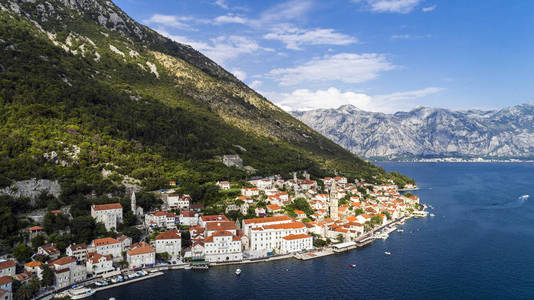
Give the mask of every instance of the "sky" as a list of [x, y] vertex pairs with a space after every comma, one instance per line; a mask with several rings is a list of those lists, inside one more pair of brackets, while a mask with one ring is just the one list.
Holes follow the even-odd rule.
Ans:
[[409, 110], [419, 106], [441, 107], [455, 110], [472, 109], [495, 109], [534, 101], [534, 33], [534, 1], [454, 0], [292, 0], [270, 1], [216, 0], [113, 0], [117, 5], [137, 21], [180, 43], [189, 44], [219, 64], [274, 103], [287, 111], [338, 107], [349, 103], [363, 110], [390, 113]]

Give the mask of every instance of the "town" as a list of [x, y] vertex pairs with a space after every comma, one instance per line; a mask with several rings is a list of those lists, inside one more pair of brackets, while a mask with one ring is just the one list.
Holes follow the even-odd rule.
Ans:
[[[56, 296], [78, 299], [89, 296], [100, 290], [161, 275], [163, 270], [178, 269], [205, 269], [219, 265], [251, 263], [288, 258], [307, 260], [364, 246], [378, 238], [385, 238], [408, 218], [426, 216], [427, 212], [417, 196], [410, 193], [400, 194], [400, 188], [391, 181], [384, 184], [372, 184], [357, 179], [350, 183], [345, 177], [330, 177], [314, 180], [305, 172], [294, 172], [292, 178], [285, 179], [279, 176], [252, 179], [243, 183], [223, 181], [215, 182], [220, 191], [232, 196], [215, 205], [222, 213], [212, 214], [188, 195], [180, 193], [179, 184], [170, 180], [167, 188], [151, 192], [161, 200], [161, 205], [146, 212], [138, 205], [135, 191], [130, 194], [130, 207], [125, 207], [119, 203], [95, 204], [90, 206], [90, 216], [111, 234], [81, 243], [68, 245], [63, 251], [55, 243], [45, 243], [47, 235], [42, 224], [26, 228], [30, 240], [42, 240], [34, 253], [23, 244], [15, 249], [13, 255], [0, 259], [0, 298], [11, 300], [15, 289], [32, 297], [40, 298]], [[119, 226], [124, 221], [126, 213], [135, 217], [135, 225], [144, 235], [134, 239], [125, 232], [119, 232]], [[63, 218], [72, 218], [67, 210], [52, 210], [48, 214]], [[402, 190], [417, 189], [415, 185], [402, 186]], [[21, 256], [21, 251], [31, 252]]]

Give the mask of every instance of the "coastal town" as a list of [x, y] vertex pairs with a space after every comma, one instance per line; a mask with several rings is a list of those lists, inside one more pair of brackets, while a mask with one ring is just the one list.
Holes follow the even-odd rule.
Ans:
[[[46, 243], [46, 234], [42, 224], [26, 228], [29, 239], [42, 238], [43, 244], [38, 246], [27, 261], [18, 260], [16, 255], [7, 255], [0, 260], [0, 299], [14, 299], [13, 286], [42, 286], [31, 295], [35, 298], [68, 297], [75, 299], [85, 298], [101, 290], [158, 276], [167, 270], [203, 270], [220, 265], [253, 263], [281, 259], [309, 260], [365, 246], [375, 239], [384, 239], [409, 217], [423, 217], [428, 214], [417, 196], [401, 191], [416, 190], [417, 186], [409, 184], [400, 188], [392, 182], [372, 184], [356, 179], [351, 182], [345, 177], [328, 177], [314, 180], [305, 172], [294, 172], [292, 178], [283, 178], [279, 175], [253, 179], [243, 182], [217, 181], [216, 185], [221, 192], [232, 195], [216, 206], [222, 213], [213, 214], [189, 195], [180, 193], [179, 183], [170, 180], [167, 188], [151, 192], [161, 199], [161, 205], [148, 211], [137, 205], [136, 193], [131, 191], [128, 208], [118, 203], [95, 204], [90, 207], [90, 216], [112, 234], [77, 244], [70, 244], [63, 250], [54, 243]], [[127, 213], [135, 217], [136, 227], [144, 234], [135, 240], [119, 229]], [[68, 209], [50, 211], [50, 214], [71, 218]], [[237, 268], [236, 277], [241, 272]]]

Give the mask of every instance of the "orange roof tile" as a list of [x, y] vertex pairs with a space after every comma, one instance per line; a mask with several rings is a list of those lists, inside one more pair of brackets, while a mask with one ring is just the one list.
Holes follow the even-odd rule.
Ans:
[[26, 267], [32, 268], [34, 267], [38, 267], [42, 265], [43, 263], [39, 261], [34, 261], [36, 260], [29, 262], [23, 265]]
[[151, 246], [144, 242], [142, 242], [136, 246], [133, 246], [132, 250], [128, 251], [127, 254], [128, 256], [138, 255], [150, 253], [154, 253], [155, 251]]
[[96, 246], [100, 246], [104, 245], [120, 243], [119, 241], [115, 239], [110, 237], [106, 237], [106, 238], [95, 239], [93, 242], [94, 245]]
[[294, 240], [306, 238], [311, 238], [311, 236], [306, 234], [290, 234], [290, 235], [283, 237], [281, 237], [285, 240]]
[[170, 230], [163, 233], [162, 233], [155, 237], [155, 240], [174, 239], [181, 239], [181, 236], [178, 230]]
[[95, 210], [105, 210], [118, 209], [122, 209], [122, 205], [119, 203], [109, 203], [111, 204], [93, 205], [92, 204], [92, 209]]
[[286, 216], [275, 216], [273, 217], [258, 218], [250, 219], [245, 219], [244, 222], [246, 224], [256, 224], [267, 223], [285, 221], [292, 221], [292, 219], [290, 217]]

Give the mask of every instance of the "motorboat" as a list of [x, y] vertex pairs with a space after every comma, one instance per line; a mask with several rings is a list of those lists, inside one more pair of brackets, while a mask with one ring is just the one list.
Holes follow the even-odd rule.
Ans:
[[386, 251], [383, 253], [387, 256], [390, 256], [391, 254], [391, 252], [387, 251]]
[[242, 270], [238, 268], [237, 268], [235, 272], [236, 276], [239, 276], [241, 274]]
[[399, 229], [396, 231], [400, 232], [404, 232], [404, 230], [403, 229]]
[[356, 264], [351, 264], [349, 265], [351, 268], [355, 268], [356, 266]]
[[93, 295], [96, 291], [93, 289], [82, 287], [77, 287], [67, 291], [67, 293], [71, 300], [72, 299], [81, 299], [89, 297]]
[[430, 217], [434, 217], [436, 215], [432, 213], [429, 214]]

